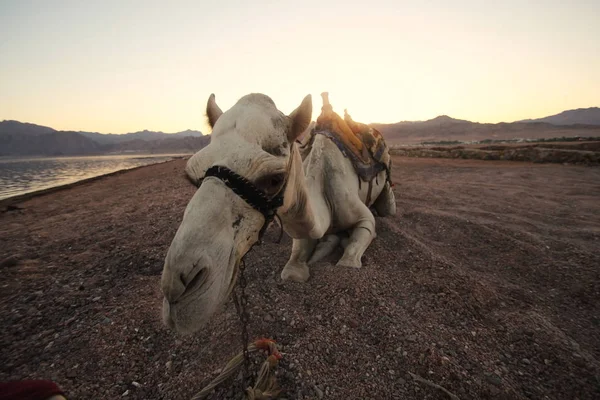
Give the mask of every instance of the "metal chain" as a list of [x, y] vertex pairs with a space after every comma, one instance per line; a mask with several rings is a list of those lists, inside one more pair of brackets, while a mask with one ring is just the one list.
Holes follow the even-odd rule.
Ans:
[[234, 293], [235, 297], [234, 298], [236, 309], [241, 325], [241, 336], [243, 348], [244, 364], [243, 376], [241, 385], [242, 387], [242, 392], [245, 392], [250, 374], [249, 368], [250, 366], [250, 359], [248, 351], [249, 337], [247, 327], [249, 320], [249, 315], [247, 311], [248, 299], [245, 289], [247, 285], [246, 277], [244, 273], [245, 269], [245, 262], [243, 257], [240, 262], [239, 269], [238, 284], [240, 293], [239, 297]]
[[[250, 318], [247, 308], [248, 304], [248, 297], [245, 291], [247, 285], [247, 281], [245, 275], [245, 254], [240, 261], [239, 268], [239, 272], [237, 284], [240, 292], [239, 297], [236, 295], [235, 290], [233, 292], [236, 309], [241, 325], [241, 336], [243, 347], [244, 366], [242, 384], [242, 392], [245, 393], [247, 383], [250, 377], [250, 359], [248, 349], [249, 340], [248, 329], [248, 325]], [[258, 240], [256, 244], [260, 245], [262, 242], [262, 238], [267, 228], [273, 220], [274, 213], [265, 217], [265, 222], [259, 234]], [[250, 253], [250, 252], [254, 246], [253, 244], [246, 254]]]

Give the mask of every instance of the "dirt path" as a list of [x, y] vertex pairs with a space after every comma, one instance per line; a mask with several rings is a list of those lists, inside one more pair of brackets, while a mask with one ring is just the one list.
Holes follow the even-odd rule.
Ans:
[[[367, 399], [445, 399], [445, 394], [411, 379], [409, 371], [449, 389], [462, 399], [600, 399], [600, 168], [485, 161], [394, 158], [394, 179], [399, 213], [395, 218], [377, 219], [378, 236], [367, 252], [362, 270], [339, 269], [327, 261], [314, 266], [308, 284], [280, 283], [279, 274], [288, 257], [292, 242], [287, 238], [279, 245], [273, 243], [278, 232], [268, 231], [265, 244], [248, 257], [252, 313], [251, 337], [272, 336], [283, 345], [285, 354], [280, 371], [286, 398]], [[0, 380], [31, 377], [53, 379], [66, 389], [70, 399], [115, 398], [126, 394], [131, 399], [186, 399], [201, 388], [239, 348], [239, 329], [233, 304], [227, 304], [206, 330], [192, 337], [177, 337], [161, 324], [159, 280], [164, 256], [194, 189], [183, 177], [184, 161], [180, 160], [128, 172], [35, 198], [18, 204], [25, 209], [0, 213], [0, 259], [16, 254], [19, 264], [2, 267], [0, 287]], [[212, 399], [231, 397], [227, 388], [214, 394]]]

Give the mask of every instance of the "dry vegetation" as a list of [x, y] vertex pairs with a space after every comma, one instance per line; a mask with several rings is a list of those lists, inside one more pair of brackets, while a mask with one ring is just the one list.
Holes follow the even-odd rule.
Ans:
[[[600, 270], [600, 169], [562, 165], [463, 160], [394, 158], [394, 180], [399, 212], [395, 218], [377, 219], [378, 235], [366, 253], [362, 270], [340, 269], [325, 261], [314, 267], [308, 284], [281, 283], [278, 275], [290, 252], [290, 239], [275, 245], [276, 231], [268, 231], [265, 244], [248, 256], [248, 268], [252, 337], [273, 337], [282, 345], [285, 356], [279, 371], [285, 399], [443, 399], [446, 393], [412, 379], [411, 372], [442, 386], [462, 399], [600, 399]], [[233, 304], [226, 304], [205, 330], [191, 337], [179, 337], [163, 327], [159, 317], [161, 298], [158, 286], [163, 259], [194, 188], [183, 178], [183, 160], [133, 170], [21, 202], [15, 208], [0, 214], [1, 303], [0, 380], [19, 378], [52, 378], [64, 388], [71, 399], [116, 398], [124, 394], [133, 399], [187, 399], [208, 382], [239, 348], [239, 327]], [[231, 397], [229, 386], [212, 395], [212, 399]]]
[[559, 142], [557, 143], [534, 143], [512, 144], [475, 145], [418, 146], [404, 147], [396, 147], [392, 150], [392, 154], [410, 157], [437, 158], [452, 158], [484, 160], [524, 161], [538, 163], [554, 163], [592, 165], [600, 165], [600, 142]]

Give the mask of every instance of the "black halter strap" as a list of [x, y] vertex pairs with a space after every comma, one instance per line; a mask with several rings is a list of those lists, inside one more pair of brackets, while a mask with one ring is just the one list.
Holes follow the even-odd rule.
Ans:
[[263, 214], [266, 221], [259, 232], [259, 244], [268, 226], [272, 222], [276, 215], [276, 210], [283, 205], [283, 198], [285, 189], [287, 185], [287, 175], [283, 185], [279, 192], [274, 196], [270, 198], [250, 181], [226, 167], [222, 166], [212, 166], [207, 170], [204, 178], [210, 177], [214, 177], [220, 180], [236, 194], [256, 210]]

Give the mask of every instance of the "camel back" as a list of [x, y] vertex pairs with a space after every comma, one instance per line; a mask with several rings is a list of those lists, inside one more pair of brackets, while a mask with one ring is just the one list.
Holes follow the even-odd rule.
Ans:
[[390, 181], [391, 167], [391, 160], [388, 147], [381, 133], [368, 125], [353, 121], [346, 111], [344, 120], [334, 112], [324, 93], [324, 104], [321, 115], [317, 119], [316, 124], [311, 133], [311, 143], [315, 134], [321, 134], [332, 140], [338, 147], [344, 156], [350, 159], [359, 177], [364, 181], [369, 182], [373, 179], [382, 171], [387, 171], [387, 180]]

